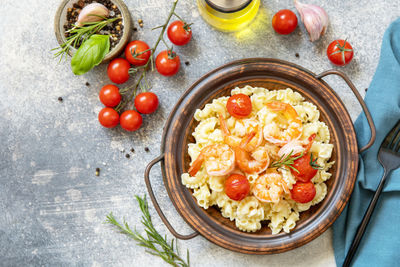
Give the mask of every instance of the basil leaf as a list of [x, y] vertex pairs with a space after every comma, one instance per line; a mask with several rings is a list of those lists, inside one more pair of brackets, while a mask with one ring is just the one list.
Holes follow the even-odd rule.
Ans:
[[81, 75], [91, 70], [95, 66], [101, 63], [103, 59], [109, 51], [110, 47], [110, 41], [108, 35], [100, 35], [96, 34], [91, 36], [88, 40], [84, 41], [82, 44], [73, 56], [71, 62], [71, 66], [72, 70], [75, 75]]

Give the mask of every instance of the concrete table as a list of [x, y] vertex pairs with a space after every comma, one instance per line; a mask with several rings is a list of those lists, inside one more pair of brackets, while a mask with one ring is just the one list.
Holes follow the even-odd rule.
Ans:
[[[60, 1], [2, 0], [0, 11], [0, 193], [0, 266], [50, 266], [162, 266], [163, 261], [146, 253], [131, 240], [104, 224], [106, 214], [112, 211], [117, 218], [123, 218], [141, 231], [140, 211], [134, 198], [135, 194], [142, 195], [146, 193], [143, 177], [145, 165], [159, 154], [162, 129], [167, 116], [180, 95], [203, 74], [227, 62], [247, 57], [273, 57], [293, 62], [317, 73], [332, 68], [324, 52], [330, 41], [339, 38], [348, 38], [355, 50], [355, 58], [350, 65], [340, 69], [347, 72], [363, 96], [371, 80], [378, 62], [382, 37], [385, 29], [399, 15], [400, 1], [376, 1], [368, 0], [346, 1], [337, 0], [323, 1], [310, 0], [306, 2], [320, 3], [329, 14], [331, 24], [325, 37], [314, 43], [309, 43], [304, 27], [300, 26], [291, 36], [277, 36], [271, 28], [271, 16], [280, 9], [287, 8], [294, 10], [293, 0], [276, 1], [264, 0], [254, 23], [245, 31], [229, 34], [214, 31], [200, 17], [194, 0], [181, 0], [176, 12], [193, 23], [193, 39], [188, 46], [176, 48], [183, 64], [176, 77], [166, 78], [155, 73], [150, 75], [152, 90], [159, 95], [160, 107], [155, 114], [144, 116], [144, 124], [138, 132], [128, 133], [118, 128], [110, 130], [102, 128], [97, 121], [97, 114], [102, 107], [98, 99], [99, 89], [109, 81], [103, 64], [84, 76], [73, 76], [68, 62], [59, 65], [50, 50], [58, 45], [53, 32], [53, 17]], [[215, 245], [201, 237], [178, 242], [183, 253], [189, 247], [192, 266], [334, 266], [331, 229], [318, 238], [302, 247], [283, 254], [254, 256], [231, 252]], [[138, 30], [132, 37], [153, 44], [158, 34], [149, 29], [163, 23], [171, 5], [170, 0], [126, 0]], [[152, 172], [153, 185], [162, 207], [178, 231], [186, 234], [191, 231], [171, 204], [162, 183], [160, 168], [156, 167]], [[361, 110], [350, 90], [339, 78], [329, 77], [327, 81], [341, 97], [354, 120]], [[150, 210], [157, 229], [172, 238], [151, 205]], [[140, 18], [145, 22], [141, 29], [136, 22]], [[96, 168], [100, 168], [100, 176], [95, 175]]]

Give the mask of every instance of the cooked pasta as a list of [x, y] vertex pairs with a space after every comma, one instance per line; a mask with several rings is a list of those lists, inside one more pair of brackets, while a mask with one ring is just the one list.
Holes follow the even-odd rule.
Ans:
[[[242, 88], [236, 88], [231, 91], [231, 95], [242, 94], [249, 96], [251, 101], [251, 111], [247, 117], [239, 118], [232, 116], [227, 109], [228, 97], [220, 97], [205, 105], [203, 109], [196, 110], [194, 117], [199, 123], [192, 134], [196, 142], [188, 145], [188, 154], [191, 159], [191, 168], [187, 173], [183, 173], [181, 178], [183, 185], [193, 190], [193, 195], [197, 201], [198, 205], [206, 209], [214, 205], [220, 209], [222, 216], [234, 221], [237, 228], [243, 231], [252, 232], [259, 230], [263, 221], [269, 221], [268, 226], [274, 235], [282, 231], [289, 233], [295, 226], [300, 217], [300, 213], [321, 202], [327, 194], [327, 187], [325, 183], [331, 176], [329, 170], [335, 162], [330, 160], [334, 146], [330, 143], [330, 134], [327, 125], [319, 120], [320, 113], [315, 105], [305, 100], [302, 95], [289, 88], [282, 90], [269, 90], [259, 87], [246, 86]], [[300, 144], [301, 156], [305, 153], [310, 153], [311, 157], [310, 166], [318, 166], [318, 170], [310, 181], [315, 189], [315, 197], [306, 203], [297, 202], [292, 198], [291, 191], [296, 184], [298, 179], [292, 165], [284, 165], [274, 168], [272, 162], [279, 162], [288, 155], [283, 153], [284, 146], [288, 146], [293, 143]], [[234, 173], [244, 175], [250, 187], [248, 194], [239, 200], [233, 200], [227, 193], [225, 184], [229, 176]], [[254, 172], [244, 168], [238, 160], [239, 154], [239, 148], [257, 163], [265, 164]], [[217, 158], [221, 156], [215, 148], [221, 148], [223, 143], [232, 149], [231, 155], [225, 151], [224, 157], [235, 157], [234, 165], [226, 166], [228, 161]], [[273, 112], [274, 105], [286, 108], [284, 116], [277, 112]], [[245, 144], [252, 149], [244, 150]], [[266, 188], [271, 191], [265, 192], [260, 190]]]

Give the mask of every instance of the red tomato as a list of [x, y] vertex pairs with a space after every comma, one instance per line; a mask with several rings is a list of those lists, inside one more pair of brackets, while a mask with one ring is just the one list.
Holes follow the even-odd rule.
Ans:
[[126, 59], [120, 58], [118, 58], [111, 61], [108, 66], [107, 71], [108, 76], [112, 82], [119, 84], [125, 83], [129, 78], [129, 74], [130, 64]]
[[159, 103], [157, 95], [151, 92], [143, 92], [145, 93], [141, 93], [136, 96], [134, 101], [135, 107], [139, 113], [148, 114], [155, 112], [159, 104]]
[[109, 107], [105, 107], [100, 111], [98, 115], [98, 119], [101, 125], [107, 128], [112, 128], [118, 125], [119, 121], [119, 116], [118, 112], [113, 109]]
[[352, 60], [354, 53], [353, 49], [350, 43], [345, 40], [336, 40], [329, 44], [329, 45], [327, 49], [327, 55], [329, 60], [334, 64], [339, 66], [343, 66], [348, 64]]
[[239, 93], [241, 94], [236, 94], [232, 96], [228, 99], [227, 105], [227, 109], [230, 114], [234, 117], [239, 119], [242, 118], [246, 117], [251, 113], [252, 109], [252, 104], [249, 96]]
[[119, 92], [119, 88], [117, 86], [110, 84], [106, 85], [101, 89], [101, 90], [99, 94], [100, 101], [106, 106], [109, 107], [113, 107], [119, 104], [121, 100], [121, 96]]
[[180, 46], [187, 44], [191, 39], [192, 35], [192, 31], [189, 25], [179, 20], [171, 23], [168, 28], [167, 33], [169, 40], [174, 44]]
[[239, 201], [245, 198], [248, 194], [250, 190], [250, 185], [246, 177], [242, 175], [238, 174], [234, 174], [227, 178], [225, 182], [225, 192], [227, 196], [233, 200]]
[[122, 128], [128, 131], [135, 131], [139, 129], [142, 124], [142, 120], [143, 121], [141, 116], [137, 111], [133, 110], [128, 110], [124, 112], [123, 112], [120, 117], [120, 123]]
[[[145, 42], [138, 40], [134, 40], [127, 45], [125, 49], [125, 56], [128, 61], [132, 64], [136, 66], [141, 66], [146, 64], [149, 59], [151, 55], [151, 51], [150, 50], [146, 52], [142, 53], [144, 51], [150, 49], [150, 47]], [[137, 54], [135, 57], [132, 55], [136, 53]]]
[[311, 155], [312, 154], [308, 153], [293, 162], [292, 167], [296, 168], [300, 172], [297, 172], [292, 169], [291, 168], [291, 172], [295, 177], [298, 181], [304, 182], [308, 182], [316, 175], [317, 171], [318, 170], [313, 168], [310, 164], [311, 160]]
[[313, 200], [316, 194], [315, 185], [311, 182], [305, 182], [307, 183], [299, 182], [295, 182], [297, 183], [293, 185], [293, 187], [291, 191], [291, 198], [295, 201], [299, 203], [305, 203], [309, 202]]
[[296, 29], [298, 22], [297, 17], [293, 11], [286, 9], [284, 9], [279, 11], [273, 16], [272, 23], [272, 25], [275, 31], [280, 34], [286, 35], [291, 33]]
[[167, 51], [169, 50], [164, 50], [157, 55], [156, 60], [156, 68], [159, 73], [165, 76], [170, 76], [174, 75], [178, 72], [180, 65], [180, 60], [178, 54], [177, 56], [175, 52]]

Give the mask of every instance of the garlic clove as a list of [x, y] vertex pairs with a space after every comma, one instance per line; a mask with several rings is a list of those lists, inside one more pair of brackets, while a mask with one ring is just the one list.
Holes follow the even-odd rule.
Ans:
[[326, 31], [328, 26], [329, 20], [328, 16], [324, 9], [318, 6], [309, 4], [304, 4], [298, 1], [299, 0], [294, 0], [295, 6], [299, 13], [300, 13], [301, 19], [305, 27], [309, 34], [311, 42], [318, 40]]
[[104, 18], [101, 17], [108, 17], [109, 15], [109, 10], [103, 5], [99, 3], [91, 3], [83, 8], [80, 13], [77, 20], [77, 26], [82, 26], [87, 22], [93, 22], [100, 21]]

